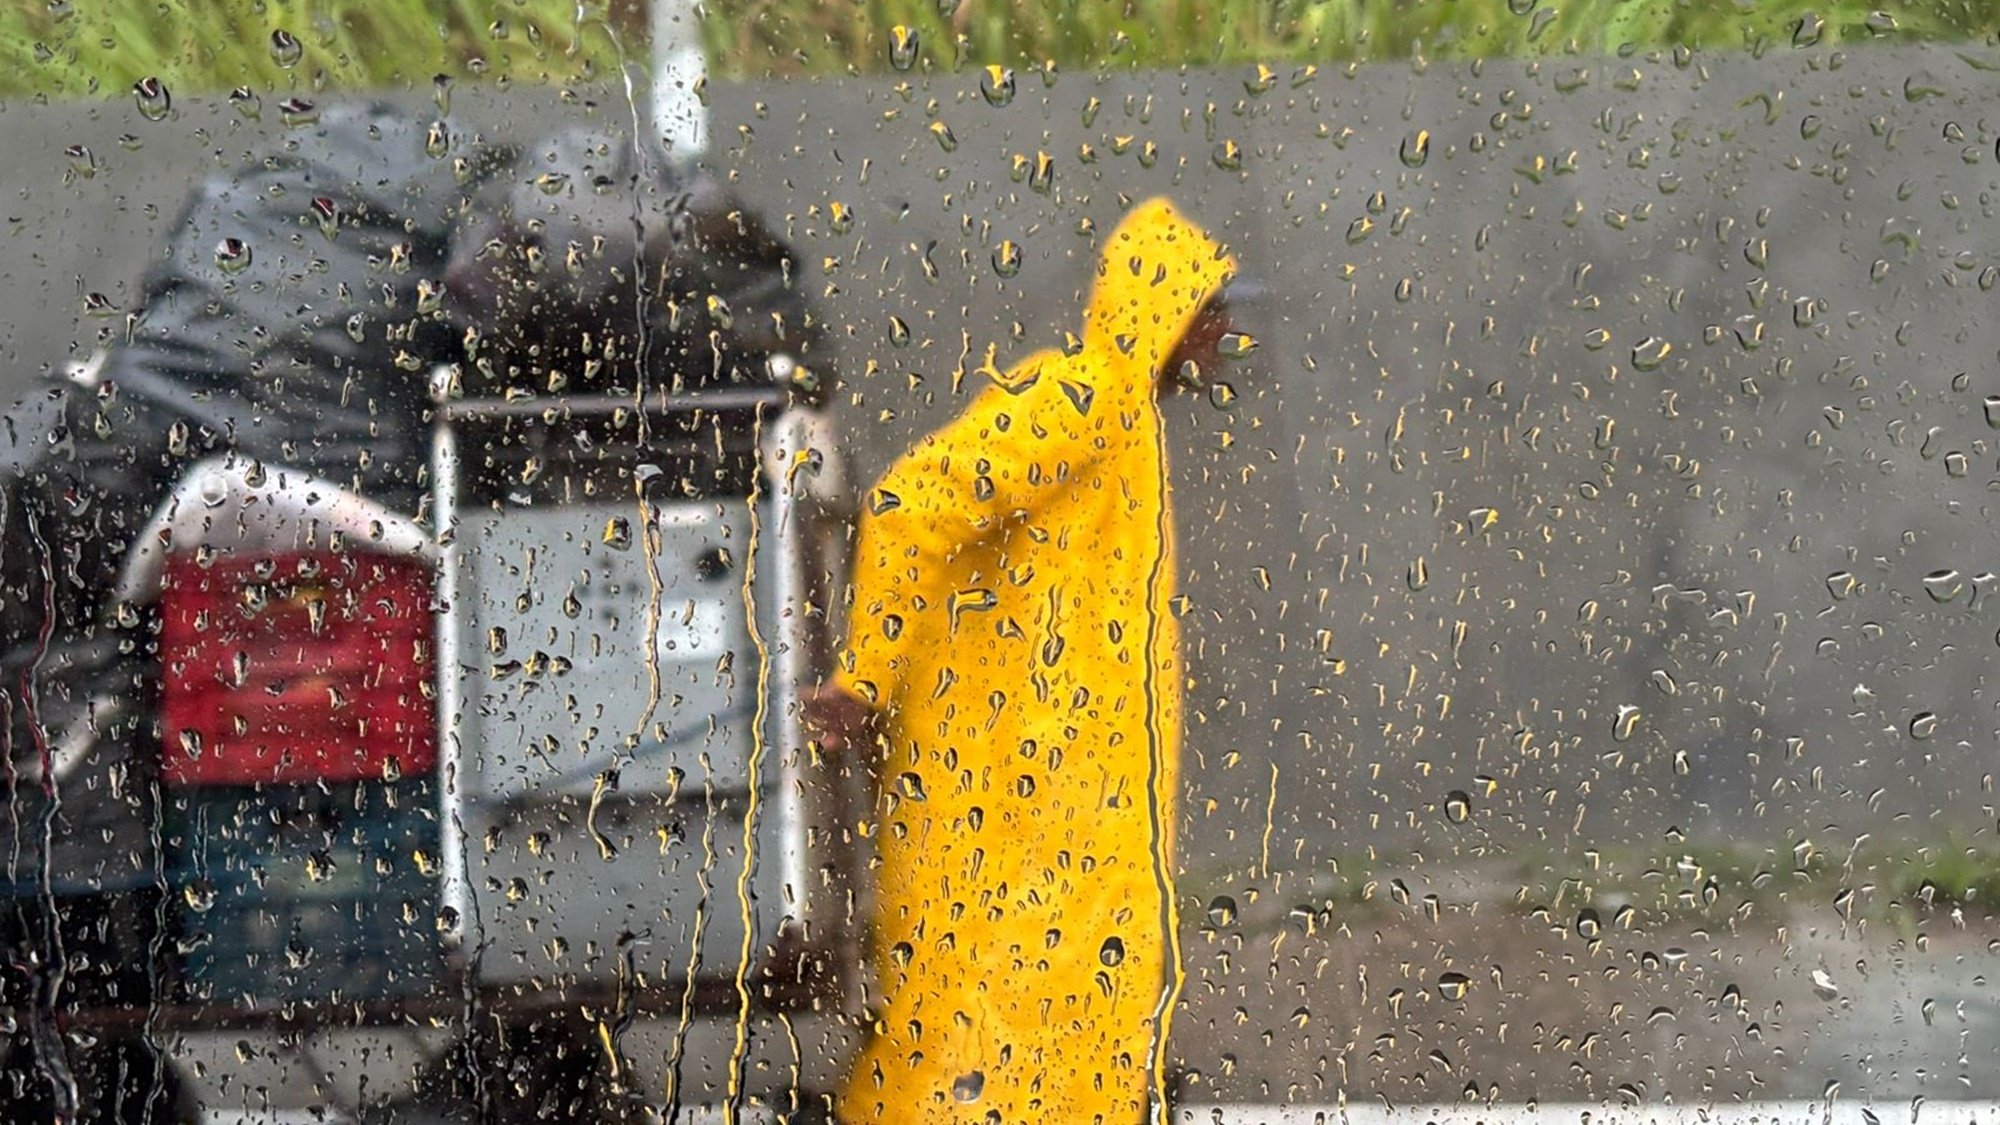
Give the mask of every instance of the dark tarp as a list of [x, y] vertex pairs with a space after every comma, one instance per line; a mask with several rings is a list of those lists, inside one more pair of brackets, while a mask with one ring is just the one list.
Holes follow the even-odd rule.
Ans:
[[[767, 353], [781, 349], [809, 360], [814, 327], [792, 279], [790, 252], [711, 180], [678, 175], [637, 158], [624, 140], [578, 129], [512, 153], [385, 104], [335, 106], [262, 158], [196, 188], [143, 288], [142, 311], [127, 339], [107, 353], [95, 378], [48, 385], [10, 413], [4, 441], [4, 546], [0, 546], [0, 707], [8, 738], [9, 823], [0, 824], [0, 879], [28, 891], [39, 879], [46, 803], [33, 776], [39, 759], [87, 718], [98, 734], [86, 767], [60, 789], [49, 872], [58, 894], [153, 883], [146, 731], [153, 668], [146, 622], [107, 603], [130, 540], [187, 465], [224, 449], [309, 471], [415, 513], [426, 469], [430, 369], [469, 358], [463, 393], [548, 392], [552, 371], [567, 391], [636, 390], [641, 356], [650, 386], [695, 388], [767, 378]], [[93, 710], [94, 701], [116, 701], [117, 715]]]

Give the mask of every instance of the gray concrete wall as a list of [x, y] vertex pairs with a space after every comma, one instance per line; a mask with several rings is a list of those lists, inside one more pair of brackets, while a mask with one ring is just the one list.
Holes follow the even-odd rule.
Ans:
[[[1664, 847], [1670, 827], [1704, 840], [1805, 838], [1842, 853], [1859, 837], [1987, 827], [1994, 765], [1991, 491], [2000, 479], [1982, 400], [2000, 391], [1989, 285], [1997, 267], [1992, 58], [1921, 50], [1770, 54], [1338, 68], [1252, 96], [1239, 73], [1023, 76], [1011, 106], [988, 106], [973, 74], [718, 88], [715, 162], [796, 241], [836, 339], [854, 459], [869, 474], [954, 409], [961, 351], [1019, 356], [1075, 326], [1098, 245], [1078, 224], [1110, 228], [1128, 198], [1170, 191], [1224, 235], [1272, 292], [1250, 316], [1262, 348], [1228, 372], [1234, 406], [1190, 397], [1171, 406], [1198, 692], [1191, 730], [1190, 877], [1205, 886], [1258, 884], [1274, 871], [1373, 870], [1628, 841]], [[103, 291], [121, 308], [190, 178], [229, 165], [284, 129], [186, 98], [172, 121], [146, 122], [126, 105], [2, 105], [0, 340], [8, 391], [118, 326], [82, 315], [80, 292]], [[460, 89], [453, 112], [462, 124], [517, 138], [587, 111], [546, 91], [497, 97]], [[1044, 195], [1011, 175], [1013, 159], [1053, 155], [1054, 188]], [[1941, 605], [1926, 594], [1925, 575], [1952, 568], [1964, 592]], [[1026, 252], [1018, 276], [998, 276], [990, 252], [1005, 237]], [[87, 179], [62, 152], [76, 142], [97, 155]], [[1452, 790], [1475, 798], [1463, 825], [1445, 814]], [[934, 111], [958, 139], [948, 153], [927, 129]], [[890, 315], [911, 325], [909, 347], [889, 346]], [[615, 93], [597, 92], [607, 122], [627, 116]], [[1419, 131], [1430, 137], [1426, 161], [1402, 156]], [[826, 216], [837, 201], [855, 217], [837, 233]]]

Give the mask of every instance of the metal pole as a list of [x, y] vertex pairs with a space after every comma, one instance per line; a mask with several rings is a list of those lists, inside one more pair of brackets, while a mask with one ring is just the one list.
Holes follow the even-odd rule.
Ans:
[[698, 92], [706, 74], [706, 61], [700, 35], [701, 0], [652, 0], [649, 6], [652, 65], [652, 111], [654, 131], [671, 157], [680, 162], [697, 159], [705, 152], [708, 139], [707, 111]]

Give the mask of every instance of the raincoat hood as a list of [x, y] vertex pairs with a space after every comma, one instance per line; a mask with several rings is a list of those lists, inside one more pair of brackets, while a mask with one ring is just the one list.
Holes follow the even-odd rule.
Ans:
[[1096, 283], [1085, 315], [1084, 361], [1116, 381], [1143, 380], [1156, 376], [1200, 311], [1237, 274], [1237, 262], [1222, 245], [1183, 216], [1168, 199], [1156, 198], [1139, 204], [1116, 226], [1099, 261]]

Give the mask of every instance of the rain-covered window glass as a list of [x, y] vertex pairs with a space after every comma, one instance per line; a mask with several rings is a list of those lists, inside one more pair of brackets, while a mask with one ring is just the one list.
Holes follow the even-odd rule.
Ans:
[[0, 12], [0, 385], [0, 1120], [42, 1123], [1238, 1122], [1987, 1120], [2000, 1113], [1994, 664], [2000, 393], [1997, 358], [2000, 19], [1977, 3], [1295, 2], [314, 0], [26, 0]]

